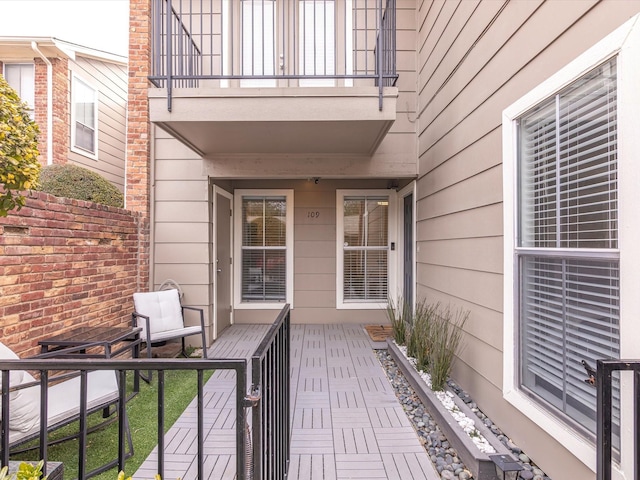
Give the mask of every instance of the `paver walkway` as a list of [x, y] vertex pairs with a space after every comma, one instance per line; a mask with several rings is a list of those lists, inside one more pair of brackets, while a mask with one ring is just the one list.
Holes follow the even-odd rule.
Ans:
[[[291, 325], [291, 370], [292, 420], [291, 459], [288, 480], [334, 480], [351, 479], [436, 480], [441, 477], [437, 474], [373, 352], [374, 345], [361, 325]], [[235, 475], [235, 374], [228, 372], [216, 372], [205, 386], [205, 448], [206, 452], [205, 470], [211, 480], [233, 479]], [[196, 479], [196, 407], [192, 403], [166, 435], [165, 478]], [[268, 327], [259, 325], [234, 325], [227, 329], [209, 350], [209, 358], [247, 358], [252, 353]], [[157, 457], [154, 451], [133, 478], [153, 478]]]

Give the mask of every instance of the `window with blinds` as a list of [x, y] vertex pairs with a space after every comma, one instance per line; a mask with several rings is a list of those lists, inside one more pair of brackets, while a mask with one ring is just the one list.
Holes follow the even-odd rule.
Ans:
[[343, 297], [345, 302], [386, 302], [388, 295], [388, 252], [389, 196], [350, 196], [343, 199]]
[[72, 89], [73, 105], [72, 115], [73, 135], [73, 147], [82, 151], [93, 155], [96, 154], [97, 132], [97, 91], [78, 78], [74, 76]]
[[242, 74], [248, 76], [275, 75], [275, 55], [276, 35], [275, 31], [276, 19], [276, 0], [242, 0], [241, 4], [242, 10]]
[[35, 81], [34, 64], [12, 64], [8, 63], [4, 65], [4, 75], [7, 82], [18, 94], [21, 100], [27, 104], [29, 113], [32, 119], [34, 118], [35, 92]]
[[[620, 357], [620, 284], [617, 209], [617, 129], [616, 62], [614, 58], [582, 77], [519, 119], [518, 199], [519, 221], [517, 246], [520, 323], [520, 382], [523, 387], [560, 411], [588, 431], [595, 433], [596, 405], [596, 390], [584, 381], [587, 375], [580, 361], [585, 360], [594, 367], [597, 359]], [[617, 385], [615, 395], [620, 397]], [[619, 409], [613, 416], [619, 418]]]
[[[299, 71], [301, 75], [311, 76], [336, 75], [336, 37], [335, 0], [299, 0], [299, 37], [301, 41], [299, 56]], [[312, 80], [300, 79], [300, 86], [332, 86], [335, 82], [331, 79], [316, 79]]]
[[286, 302], [287, 242], [286, 196], [244, 196], [241, 203], [242, 217], [241, 229], [242, 233], [241, 260], [241, 302]]

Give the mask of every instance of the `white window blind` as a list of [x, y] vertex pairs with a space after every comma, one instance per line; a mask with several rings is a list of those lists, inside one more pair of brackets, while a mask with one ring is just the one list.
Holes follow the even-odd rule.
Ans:
[[[300, 75], [312, 76], [335, 75], [336, 69], [336, 37], [335, 0], [300, 0], [300, 7], [299, 36], [302, 42], [299, 55], [299, 70]], [[335, 83], [333, 79], [321, 79], [309, 80], [301, 79], [300, 84], [306, 86], [329, 86]]]
[[5, 64], [4, 69], [5, 78], [10, 86], [17, 92], [21, 100], [27, 104], [30, 114], [33, 119], [33, 113], [35, 102], [35, 89], [34, 64]]
[[92, 154], [96, 154], [96, 134], [97, 128], [96, 124], [97, 116], [97, 91], [79, 79], [74, 77], [73, 86], [73, 111], [74, 119], [73, 123], [74, 133], [74, 147]]
[[[242, 74], [246, 76], [253, 76], [274, 75], [276, 71], [276, 35], [275, 31], [276, 21], [276, 0], [242, 0], [241, 4], [242, 8], [241, 28], [242, 34]], [[272, 79], [258, 79], [256, 80], [244, 80], [242, 85], [256, 87], [276, 85]]]
[[243, 302], [286, 302], [286, 262], [287, 252], [286, 197], [260, 197], [244, 196], [242, 200], [242, 237], [241, 298]]
[[[596, 359], [619, 358], [620, 282], [617, 224], [617, 131], [616, 62], [614, 58], [590, 72], [519, 119], [519, 238], [516, 250], [519, 268], [520, 337], [521, 385], [557, 409], [590, 432], [595, 432], [596, 390], [584, 381], [587, 375], [580, 361], [585, 360], [594, 367]], [[615, 385], [615, 396], [619, 398], [619, 387]], [[613, 416], [619, 420], [619, 410]]]
[[388, 233], [389, 199], [385, 196], [364, 196], [360, 197], [345, 197], [343, 205], [344, 236], [343, 287], [344, 302], [364, 302], [379, 301], [386, 302], [388, 294]]

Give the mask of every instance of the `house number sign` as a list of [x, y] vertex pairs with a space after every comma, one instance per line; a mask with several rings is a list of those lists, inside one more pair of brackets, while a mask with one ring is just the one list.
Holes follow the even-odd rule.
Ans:
[[308, 211], [307, 214], [307, 218], [310, 218], [315, 219], [319, 218], [320, 214], [320, 212], [318, 211]]

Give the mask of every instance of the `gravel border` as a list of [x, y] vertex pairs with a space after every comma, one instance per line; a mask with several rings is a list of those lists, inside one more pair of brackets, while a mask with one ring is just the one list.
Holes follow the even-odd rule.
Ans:
[[[460, 459], [457, 451], [451, 445], [399, 368], [387, 349], [374, 350], [404, 410], [415, 429], [421, 442], [427, 451], [437, 471], [443, 480], [468, 480], [474, 478], [472, 474]], [[453, 382], [449, 381], [449, 386], [462, 400], [511, 452], [524, 468], [519, 474], [518, 479], [523, 480], [552, 480], [483, 413], [468, 394]]]

